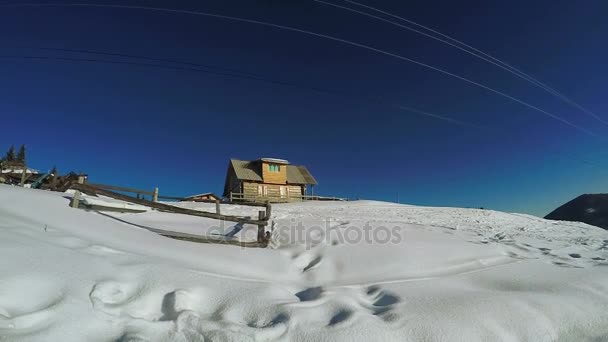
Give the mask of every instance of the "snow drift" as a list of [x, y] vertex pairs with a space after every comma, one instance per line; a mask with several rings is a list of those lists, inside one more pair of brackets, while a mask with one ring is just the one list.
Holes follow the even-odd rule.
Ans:
[[[134, 214], [107, 214], [69, 208], [69, 195], [0, 185], [0, 341], [420, 341], [608, 341], [608, 232], [586, 224], [550, 221], [534, 217], [486, 210], [418, 207], [368, 201], [287, 204], [273, 206], [273, 247], [261, 249], [176, 241], [153, 233], [144, 227], [208, 234], [212, 232], [232, 238], [247, 239], [252, 227], [237, 227], [207, 219], [151, 211]], [[226, 205], [222, 212], [247, 215], [252, 208]], [[364, 238], [364, 230], [389, 233], [391, 240], [377, 234], [371, 241]], [[207, 204], [186, 203], [181, 205], [205, 209]], [[293, 232], [302, 231], [302, 239]]]

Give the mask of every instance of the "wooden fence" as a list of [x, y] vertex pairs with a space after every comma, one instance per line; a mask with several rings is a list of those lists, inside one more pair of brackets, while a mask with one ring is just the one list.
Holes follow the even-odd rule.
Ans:
[[[110, 185], [95, 183], [86, 183], [89, 185], [99, 188], [107, 190], [111, 190], [130, 193], [134, 193], [140, 195], [147, 195], [151, 196], [153, 201], [156, 202], [159, 200], [186, 201], [188, 201], [188, 198], [175, 196], [160, 195], [157, 187], [152, 191], [132, 188], [119, 186]], [[258, 207], [266, 207], [267, 200], [260, 199], [259, 201], [244, 202], [237, 200], [226, 200], [218, 201], [222, 204], [234, 204], [251, 206]], [[217, 200], [198, 200], [195, 202], [210, 203], [217, 203]]]
[[157, 202], [159, 197], [158, 194], [158, 188], [156, 188], [152, 191], [138, 189], [126, 187], [110, 185], [95, 183], [88, 183], [86, 184], [98, 188], [107, 190], [111, 190], [130, 193], [134, 193], [138, 195], [147, 195], [151, 196], [153, 202]]
[[266, 196], [262, 196], [255, 194], [251, 194], [231, 192], [230, 195], [230, 202], [235, 203], [246, 205], [253, 205], [267, 202], [280, 203], [294, 202], [311, 201], [346, 201], [349, 200], [345, 198], [322, 196], [315, 195], [287, 196], [274, 196], [270, 195]]
[[[216, 213], [203, 211], [188, 209], [157, 202], [134, 197], [108, 190], [110, 187], [114, 190], [126, 192], [132, 192], [140, 194], [153, 193], [159, 194], [157, 189], [153, 192], [149, 192], [136, 189], [114, 186], [94, 184], [84, 184], [81, 182], [74, 182], [70, 187], [71, 189], [78, 190], [74, 196], [71, 206], [75, 207], [79, 207], [80, 192], [93, 196], [100, 195], [153, 208], [161, 211], [215, 219], [225, 221], [236, 222], [242, 224], [253, 224], [258, 226], [258, 240], [256, 244], [251, 246], [260, 247], [268, 242], [268, 238], [265, 229], [271, 216], [271, 203], [260, 204], [251, 205], [257, 207], [263, 206], [266, 210], [258, 211], [258, 218], [256, 219], [249, 217], [229, 215], [224, 215], [220, 213], [220, 208], [219, 201], [215, 201], [216, 205]], [[247, 244], [236, 241], [224, 241], [175, 232], [170, 232], [164, 231], [158, 234], [174, 238], [200, 242], [214, 242], [206, 240], [214, 240], [223, 243], [236, 244], [242, 246], [248, 246]]]

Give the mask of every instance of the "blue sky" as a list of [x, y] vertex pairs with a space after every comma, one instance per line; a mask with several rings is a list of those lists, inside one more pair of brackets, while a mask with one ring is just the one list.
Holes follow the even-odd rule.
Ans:
[[[440, 43], [399, 28], [311, 1], [147, 1], [96, 2], [100, 3], [145, 5], [203, 11], [291, 26], [358, 42], [436, 66], [509, 94], [595, 133], [591, 136], [491, 92], [407, 62], [329, 40], [274, 28], [206, 17], [127, 9], [80, 7], [4, 7], [0, 12], [0, 75], [1, 148], [27, 143], [30, 163], [37, 168], [87, 172], [92, 181], [144, 188], [158, 187], [166, 195], [184, 195], [208, 191], [221, 192], [229, 158], [279, 157], [308, 166], [319, 183], [317, 194], [396, 201], [426, 205], [482, 207], [543, 215], [580, 193], [607, 192], [607, 126], [544, 91], [496, 67]], [[606, 2], [514, 1], [499, 3], [480, 1], [377, 1], [365, 3], [390, 11], [460, 39], [540, 79], [606, 120], [608, 83]], [[239, 70], [271, 80], [289, 82], [297, 87], [191, 71], [133, 65], [22, 58], [27, 57], [53, 57], [161, 64], [115, 56], [102, 56], [39, 48], [91, 50], [177, 60]], [[479, 126], [463, 126], [393, 108], [397, 105], [412, 107]], [[311, 88], [329, 89], [340, 94], [316, 92]]]

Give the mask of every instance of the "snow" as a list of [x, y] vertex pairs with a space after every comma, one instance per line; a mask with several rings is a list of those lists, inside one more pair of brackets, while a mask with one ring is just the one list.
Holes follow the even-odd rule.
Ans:
[[[23, 173], [23, 169], [21, 168], [10, 168], [6, 169], [2, 169], [1, 173], [16, 173], [18, 174]], [[39, 171], [34, 169], [27, 168], [26, 170], [26, 174], [39, 174]]]
[[264, 158], [260, 158], [260, 160], [273, 163], [285, 164], [289, 164], [289, 162], [287, 160], [278, 158], [272, 158], [262, 157]]
[[82, 195], [81, 203], [82, 203], [88, 206], [93, 206], [106, 208], [110, 209], [114, 209], [136, 211], [147, 211], [151, 209], [147, 207], [140, 205], [116, 200], [111, 198], [103, 197], [95, 197], [84, 195]]
[[[265, 249], [188, 242], [170, 239], [148, 231], [147, 227], [205, 235], [216, 234], [242, 240], [254, 240], [257, 227], [245, 225], [235, 232], [235, 225], [209, 219], [152, 211], [131, 214], [94, 212], [68, 207], [70, 195], [1, 185], [0, 196], [0, 341], [591, 341], [608, 341], [608, 232], [586, 224], [545, 220], [531, 216], [473, 209], [419, 207], [369, 201], [343, 202], [313, 202], [273, 205], [272, 245]], [[221, 205], [222, 213], [256, 217], [258, 207]], [[176, 206], [215, 211], [215, 203], [174, 203]], [[114, 200], [99, 199], [107, 204]]]

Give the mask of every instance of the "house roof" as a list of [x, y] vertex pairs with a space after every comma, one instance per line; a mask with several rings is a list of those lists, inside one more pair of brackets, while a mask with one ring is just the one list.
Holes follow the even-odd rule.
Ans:
[[235, 172], [237, 177], [239, 180], [262, 181], [262, 176], [257, 172], [255, 162], [246, 161], [234, 159], [231, 159], [231, 164]]
[[271, 163], [282, 164], [289, 164], [289, 162], [287, 160], [275, 158], [260, 158], [260, 160]]
[[[260, 170], [259, 165], [257, 161], [246, 161], [235, 159], [231, 159], [231, 163], [236, 175], [239, 180], [260, 181], [263, 181], [262, 175], [259, 174]], [[287, 183], [292, 184], [306, 184], [317, 185], [316, 181], [305, 166], [289, 165], [284, 165], [287, 169]]]
[[212, 192], [206, 192], [208, 193], [204, 193], [193, 195], [184, 198], [186, 198], [186, 199], [198, 197], [211, 196], [216, 198], [220, 198]]

